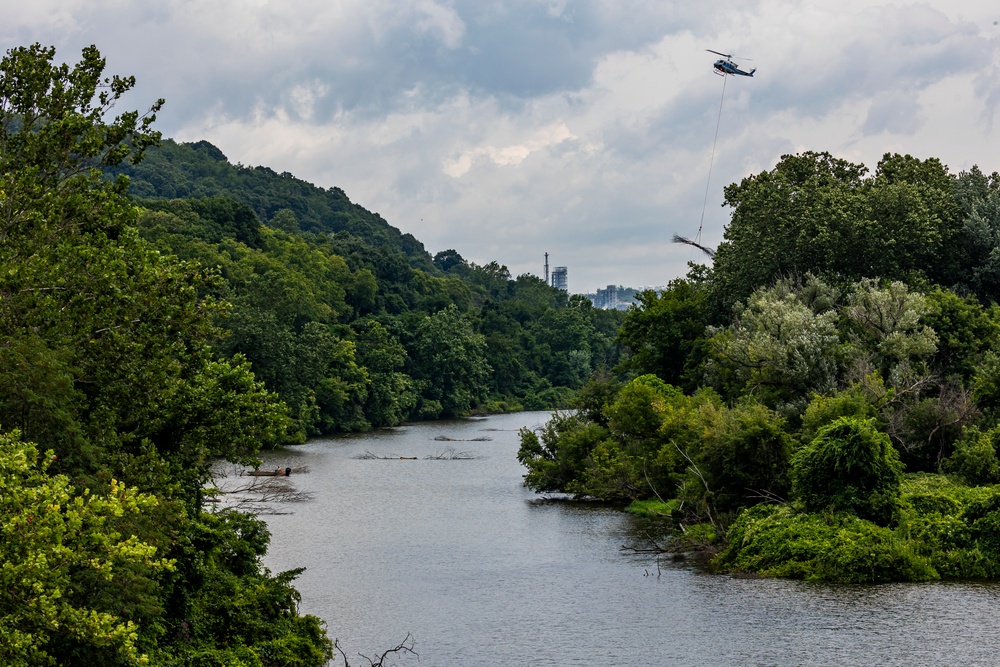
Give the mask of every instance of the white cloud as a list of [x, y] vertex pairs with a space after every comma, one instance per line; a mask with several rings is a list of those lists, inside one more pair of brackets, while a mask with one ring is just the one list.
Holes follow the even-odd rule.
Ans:
[[[729, 214], [721, 206], [723, 185], [773, 166], [782, 153], [823, 149], [872, 167], [887, 150], [940, 158], [955, 171], [979, 163], [987, 172], [999, 169], [1000, 140], [993, 129], [1000, 97], [1000, 12], [992, 2], [929, 0], [900, 5], [859, 0], [757, 0], [726, 7], [676, 1], [536, 0], [297, 0], [176, 0], [153, 4], [106, 0], [87, 2], [39, 0], [6, 8], [0, 34], [7, 43], [51, 42], [70, 61], [85, 44], [96, 43], [108, 58], [110, 72], [137, 75], [136, 107], [166, 96], [159, 129], [182, 140], [209, 139], [234, 161], [271, 166], [328, 187], [338, 185], [354, 200], [421, 239], [431, 251], [452, 247], [476, 262], [502, 261], [514, 272], [540, 271], [542, 251], [570, 269], [571, 288], [582, 290], [610, 284], [662, 284], [683, 272], [699, 251], [669, 243], [674, 231], [692, 237], [703, 222], [703, 241], [718, 243]], [[712, 173], [708, 176], [724, 81], [712, 75], [710, 48], [753, 58], [755, 78], [727, 80]]]
[[415, 25], [419, 31], [438, 35], [445, 46], [450, 49], [458, 48], [465, 33], [465, 23], [453, 8], [445, 6], [431, 0], [422, 0], [416, 4], [417, 19]]
[[516, 144], [507, 145], [499, 148], [490, 145], [464, 150], [457, 158], [444, 160], [442, 171], [449, 176], [456, 178], [462, 177], [469, 172], [477, 158], [486, 157], [495, 164], [501, 166], [515, 166], [520, 164], [532, 154], [563, 142], [578, 138], [563, 124], [557, 124], [543, 129], [536, 133], [535, 138]]

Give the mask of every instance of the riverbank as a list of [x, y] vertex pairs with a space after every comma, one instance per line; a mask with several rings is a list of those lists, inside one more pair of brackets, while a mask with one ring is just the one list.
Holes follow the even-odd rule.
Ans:
[[[516, 460], [518, 428], [541, 426], [551, 413], [535, 412], [445, 422], [422, 422], [392, 429], [313, 440], [264, 463], [309, 467], [310, 473], [292, 478], [313, 500], [286, 506], [290, 514], [265, 517], [274, 536], [264, 564], [274, 572], [305, 566], [299, 581], [301, 612], [319, 615], [348, 652], [372, 654], [412, 634], [420, 660], [401, 658], [397, 664], [556, 665], [635, 662], [654, 664], [887, 665], [990, 664], [1000, 647], [991, 624], [1000, 585], [967, 583], [848, 586], [790, 580], [707, 576], [702, 568], [649, 554], [621, 552], [621, 545], [646, 545], [659, 536], [660, 524], [621, 512], [620, 505], [550, 502], [522, 486], [524, 470]], [[476, 457], [468, 460], [425, 459], [441, 449], [440, 434], [460, 439]], [[418, 456], [419, 460], [358, 459], [365, 452]]]

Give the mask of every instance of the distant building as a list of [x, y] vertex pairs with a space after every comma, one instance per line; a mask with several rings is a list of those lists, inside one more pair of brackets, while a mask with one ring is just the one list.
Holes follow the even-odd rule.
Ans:
[[553, 268], [551, 275], [551, 286], [564, 291], [568, 291], [568, 280], [567, 276], [568, 270], [566, 266], [558, 266]]
[[595, 293], [584, 294], [592, 303], [595, 308], [609, 310], [626, 310], [635, 303], [636, 296], [644, 290], [612, 284], [603, 289], [597, 289]]
[[606, 289], [597, 289], [593, 303], [596, 308], [609, 310], [618, 309], [618, 287], [615, 285], [608, 285]]

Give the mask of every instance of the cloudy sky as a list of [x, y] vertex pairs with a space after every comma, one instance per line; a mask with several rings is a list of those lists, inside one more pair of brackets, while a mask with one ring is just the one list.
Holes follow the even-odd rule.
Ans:
[[[886, 151], [939, 158], [956, 173], [977, 164], [986, 172], [1000, 171], [1000, 5], [993, 0], [939, 0], [887, 3], [853, 0], [749, 0], [741, 3], [665, 0], [355, 0], [0, 0], [0, 44], [4, 49], [36, 42], [56, 46], [59, 58], [75, 62], [83, 45], [96, 44], [108, 60], [108, 73], [134, 74], [139, 81], [127, 108], [145, 108], [159, 96], [168, 100], [156, 124], [165, 135], [181, 141], [210, 140], [234, 162], [286, 171], [323, 187], [340, 186], [358, 203], [419, 238], [432, 253], [451, 247], [478, 264], [497, 259], [515, 274], [541, 272], [546, 250], [552, 265], [568, 265], [570, 290], [583, 293], [608, 284], [660, 285], [686, 272], [686, 262], [704, 258], [697, 250], [669, 242], [674, 233], [694, 238], [703, 223], [702, 242], [714, 246], [721, 238], [730, 213], [721, 206], [723, 185], [773, 167], [782, 154], [817, 149], [873, 167]], [[759, 71], [753, 79], [716, 77], [707, 48], [734, 54]]]

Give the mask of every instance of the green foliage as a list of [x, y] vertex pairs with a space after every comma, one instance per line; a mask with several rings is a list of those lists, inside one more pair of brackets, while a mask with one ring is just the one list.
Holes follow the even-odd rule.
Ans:
[[571, 413], [556, 413], [538, 432], [525, 429], [520, 430], [521, 444], [517, 455], [519, 460], [528, 470], [524, 478], [524, 485], [538, 492], [573, 492], [573, 485], [581, 478], [593, 451], [611, 436], [607, 429]]
[[961, 297], [951, 291], [937, 288], [926, 295], [928, 309], [922, 321], [933, 329], [937, 337], [936, 352], [931, 360], [931, 366], [939, 376], [957, 376], [964, 382], [968, 382], [972, 375], [978, 362], [986, 351], [996, 347], [1000, 333], [1000, 323], [973, 297]]
[[720, 569], [753, 572], [766, 576], [798, 578], [849, 583], [874, 583], [894, 581], [923, 581], [939, 579], [939, 574], [927, 557], [921, 555], [913, 545], [901, 540], [890, 530], [852, 515], [836, 514], [798, 514], [787, 506], [760, 505], [742, 512], [728, 532], [728, 546], [713, 562]]
[[942, 462], [942, 471], [955, 474], [971, 485], [1000, 483], [1000, 459], [997, 454], [997, 440], [1000, 436], [1000, 426], [996, 426], [985, 433], [974, 427], [966, 429], [961, 438], [955, 444], [954, 452]]
[[354, 323], [358, 365], [365, 370], [368, 382], [364, 410], [364, 414], [372, 425], [383, 426], [394, 426], [403, 422], [416, 404], [417, 398], [411, 378], [403, 372], [408, 354], [401, 343], [380, 323], [374, 320], [361, 320]]
[[658, 403], [683, 396], [680, 390], [666, 383], [655, 375], [647, 374], [634, 379], [622, 387], [613, 403], [606, 408], [605, 416], [613, 433], [637, 449], [655, 451], [659, 448], [659, 431], [663, 423], [662, 413], [656, 408]]
[[332, 657], [332, 644], [326, 636], [320, 620], [310, 615], [301, 616], [296, 612], [300, 597], [291, 584], [302, 570], [293, 570], [273, 576], [260, 566], [260, 558], [265, 554], [270, 537], [265, 524], [260, 519], [236, 512], [224, 512], [217, 515], [203, 514], [191, 526], [189, 549], [198, 554], [198, 559], [185, 559], [178, 587], [187, 590], [179, 617], [174, 623], [172, 638], [161, 643], [161, 649], [155, 656], [158, 663], [166, 665], [221, 665], [238, 664], [291, 667], [320, 667]]
[[680, 511], [680, 502], [676, 500], [665, 501], [658, 499], [636, 500], [632, 501], [626, 509], [627, 512], [636, 516], [651, 518], [664, 517], [671, 517]]
[[840, 352], [840, 339], [837, 327], [838, 313], [829, 307], [815, 310], [813, 305], [821, 302], [815, 299], [811, 303], [804, 297], [826, 288], [820, 281], [810, 278], [806, 286], [797, 288], [789, 282], [778, 282], [773, 287], [757, 290], [749, 299], [745, 308], [737, 304], [732, 324], [724, 330], [709, 329], [714, 335], [710, 342], [717, 363], [742, 383], [741, 393], [750, 392], [760, 395], [767, 404], [774, 406], [796, 401], [812, 392], [832, 391], [837, 386]]
[[618, 341], [628, 349], [630, 354], [622, 364], [628, 371], [638, 374], [655, 374], [666, 382], [683, 387], [703, 355], [705, 331], [709, 319], [705, 290], [690, 280], [673, 280], [662, 292], [644, 291], [636, 297], [637, 304], [629, 309], [618, 333]]
[[451, 307], [425, 317], [417, 324], [408, 368], [419, 390], [422, 406], [418, 406], [422, 418], [431, 418], [457, 416], [465, 413], [485, 399], [484, 384], [491, 370], [485, 357], [486, 346], [482, 336], [475, 333], [470, 322], [461, 315], [455, 307]]
[[706, 500], [719, 512], [730, 513], [750, 505], [784, 498], [789, 490], [788, 468], [791, 451], [791, 438], [784, 428], [784, 420], [765, 406], [748, 402], [722, 412], [705, 434], [705, 439], [695, 459], [707, 487]]
[[[133, 111], [108, 119], [112, 107], [133, 84], [132, 78], [102, 78], [104, 61], [92, 46], [77, 66], [53, 66], [54, 51], [37, 46], [9, 51], [0, 64], [0, 259], [6, 268], [0, 277], [0, 424], [7, 429], [19, 426], [47, 453], [40, 464], [34, 446], [21, 443], [16, 433], [0, 434], [0, 634], [0, 659], [6, 664], [140, 664], [148, 654], [159, 664], [194, 664], [215, 654], [221, 663], [320, 665], [330, 656], [330, 644], [317, 620], [297, 615], [290, 575], [269, 576], [258, 561], [267, 542], [250, 530], [215, 532], [208, 541], [191, 538], [206, 517], [200, 512], [201, 496], [214, 457], [250, 463], [260, 447], [280, 443], [289, 427], [285, 405], [255, 378], [244, 356], [219, 357], [214, 347], [223, 333], [217, 324], [231, 309], [219, 299], [227, 285], [220, 275], [193, 262], [161, 254], [133, 228], [139, 212], [126, 197], [127, 179], [104, 180], [98, 170], [137, 160], [159, 137], [148, 128], [158, 104], [144, 117]], [[162, 234], [197, 245], [177, 222], [209, 221], [234, 253], [267, 240], [246, 208], [221, 199], [194, 203], [189, 221], [161, 211]], [[209, 599], [215, 610], [241, 610], [224, 630], [209, 632], [196, 647], [179, 634], [188, 612]], [[302, 331], [314, 348], [332, 347], [304, 322]], [[254, 554], [251, 558], [221, 557], [220, 551]], [[342, 387], [331, 387], [327, 400], [335, 401]]]
[[661, 433], [664, 424], [665, 406], [685, 399], [680, 390], [664, 382], [654, 375], [648, 374], [634, 379], [622, 387], [612, 403], [604, 409], [604, 419], [613, 437], [596, 450], [580, 484], [591, 496], [630, 499], [646, 497], [664, 488], [673, 488], [673, 459], [668, 458], [667, 468], [656, 456], [666, 443]]
[[[224, 280], [210, 292], [233, 303], [228, 317], [221, 322], [230, 332], [220, 348], [226, 355], [241, 354], [251, 362], [258, 378], [289, 405], [293, 424], [288, 438], [296, 441], [313, 434], [396, 424], [407, 418], [429, 418], [481, 409], [486, 403], [534, 408], [567, 407], [572, 401], [572, 390], [582, 386], [593, 369], [612, 365], [618, 356], [614, 338], [620, 314], [594, 310], [586, 300], [567, 301], [564, 294], [529, 275], [512, 280], [506, 268], [494, 262], [481, 267], [452, 257], [446, 278], [413, 268], [383, 247], [373, 248], [358, 239], [272, 231], [246, 220], [247, 207], [223, 196], [203, 199], [153, 200], [139, 219], [143, 236], [164, 251], [217, 269]], [[427, 332], [420, 329], [421, 320], [453, 308], [465, 318], [486, 345], [481, 353], [492, 371], [479, 379], [483, 387], [452, 405], [434, 376], [426, 373]], [[328, 355], [313, 351], [309, 329], [319, 326], [339, 342], [323, 346]], [[368, 336], [369, 322], [378, 322], [385, 332]], [[395, 359], [391, 370], [375, 370], [388, 357]], [[393, 349], [387, 356], [371, 345], [386, 345]], [[244, 241], [254, 228], [257, 240]], [[246, 224], [232, 222], [237, 213]]]
[[976, 366], [971, 381], [972, 394], [978, 405], [993, 414], [997, 414], [1000, 409], [1000, 356], [993, 350], [987, 350]]
[[808, 445], [817, 435], [820, 429], [842, 417], [852, 417], [862, 419], [869, 419], [876, 418], [877, 412], [876, 408], [856, 384], [849, 389], [830, 395], [815, 394], [802, 415], [798, 438], [801, 445]]
[[909, 156], [885, 155], [872, 176], [866, 176], [867, 169], [824, 153], [807, 152], [799, 155], [785, 155], [773, 170], [745, 178], [725, 189], [726, 203], [734, 209], [732, 219], [713, 261], [713, 291], [718, 304], [725, 311], [782, 276], [831, 275], [847, 282], [867, 278], [938, 281], [948, 286], [958, 264], [960, 217], [952, 192], [952, 181], [945, 167], [936, 159], [921, 161]]
[[721, 569], [750, 571], [769, 576], [783, 576], [846, 582], [920, 581], [939, 579], [995, 578], [1000, 574], [1000, 541], [995, 530], [1000, 523], [1000, 486], [970, 487], [955, 483], [940, 475], [921, 474], [905, 476], [901, 484], [899, 522], [892, 530], [848, 514], [800, 514], [789, 506], [760, 506], [743, 511], [730, 529], [728, 547], [714, 562]]
[[937, 336], [933, 329], [921, 320], [929, 311], [926, 298], [921, 294], [911, 291], [906, 284], [896, 281], [882, 287], [874, 280], [867, 279], [857, 283], [849, 296], [844, 312], [853, 327], [855, 345], [867, 355], [871, 363], [891, 385], [899, 387], [912, 383], [914, 377], [922, 372], [925, 361], [937, 352]]
[[603, 426], [608, 426], [606, 414], [610, 405], [615, 399], [622, 386], [614, 376], [606, 372], [595, 372], [588, 381], [577, 393], [574, 405], [581, 413], [584, 418], [598, 423]]
[[89, 580], [104, 584], [126, 571], [143, 578], [173, 566], [170, 561], [156, 558], [156, 548], [133, 536], [125, 537], [113, 527], [120, 517], [151, 510], [157, 499], [114, 481], [104, 493], [76, 490], [64, 475], [50, 475], [47, 471], [54, 457], [50, 452], [41, 457], [33, 444], [20, 441], [17, 431], [0, 435], [0, 663], [13, 666], [66, 664], [68, 657], [89, 664], [140, 664], [146, 661], [137, 646], [138, 628], [130, 619], [115, 615], [114, 610], [96, 604], [95, 589], [80, 584]]
[[955, 274], [959, 279], [958, 284], [973, 292], [983, 303], [996, 303], [1000, 298], [1000, 255], [996, 251], [1000, 243], [1000, 176], [995, 172], [988, 176], [975, 166], [970, 171], [959, 174], [953, 184], [953, 191], [962, 224], [960, 235], [960, 261]]
[[303, 232], [320, 234], [341, 233], [346, 234], [387, 255], [401, 258], [405, 267], [413, 266], [432, 272], [437, 271], [423, 245], [411, 235], [402, 233], [379, 216], [352, 202], [340, 188], [322, 189], [286, 173], [278, 174], [265, 166], [249, 167], [230, 164], [220, 150], [206, 141], [182, 144], [167, 139], [158, 149], [148, 151], [142, 164], [123, 166], [113, 172], [130, 177], [132, 193], [143, 199], [181, 199], [227, 198], [243, 204], [274, 228], [289, 227], [289, 213], [294, 214], [298, 226]]
[[[886, 154], [871, 175], [866, 168], [821, 152], [784, 157], [775, 168], [725, 189], [734, 215], [711, 268], [693, 265], [688, 280], [673, 281], [661, 294], [646, 292], [625, 318], [617, 339], [628, 355], [616, 370], [626, 378], [599, 376], [581, 389], [573, 425], [551, 429], [532, 451], [551, 454], [531, 460], [528, 475], [544, 470], [558, 480], [551, 488], [600, 498], [635, 501], [636, 512], [672, 510], [684, 524], [711, 526], [717, 532], [735, 519], [726, 565], [774, 575], [853, 581], [922, 580], [944, 577], [996, 577], [1000, 519], [993, 491], [944, 483], [940, 490], [900, 493], [902, 470], [943, 471], [974, 485], [1000, 481], [996, 434], [1000, 405], [1000, 357], [996, 353], [1000, 267], [1000, 175], [984, 176], [977, 168], [953, 178], [938, 160]], [[558, 467], [555, 454], [565, 445], [575, 454]], [[793, 504], [776, 508], [761, 505], [783, 501], [790, 490]], [[664, 379], [692, 392], [686, 397]], [[651, 374], [622, 384], [633, 373]]]
[[874, 419], [865, 420], [854, 417], [841, 417], [819, 430], [815, 439], [795, 454], [791, 463], [794, 494], [809, 512], [846, 512], [885, 526], [892, 521], [896, 512], [902, 468], [898, 454], [885, 434], [877, 430]]

